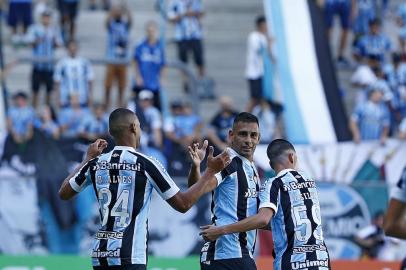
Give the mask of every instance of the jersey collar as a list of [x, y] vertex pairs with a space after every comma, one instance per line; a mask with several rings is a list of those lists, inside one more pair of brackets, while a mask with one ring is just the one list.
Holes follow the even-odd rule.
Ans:
[[245, 162], [251, 165], [254, 165], [254, 162], [249, 161], [248, 159], [243, 156], [242, 156], [235, 151], [235, 150], [230, 147], [227, 148], [229, 151], [231, 159], [232, 159], [236, 156], [243, 160], [243, 162]]
[[129, 151], [136, 152], [136, 149], [132, 147], [128, 146], [116, 146], [115, 145], [114, 150], [120, 150]]
[[288, 172], [293, 171], [295, 170], [288, 168], [290, 169], [285, 169], [279, 172], [275, 177], [279, 177], [287, 173]]

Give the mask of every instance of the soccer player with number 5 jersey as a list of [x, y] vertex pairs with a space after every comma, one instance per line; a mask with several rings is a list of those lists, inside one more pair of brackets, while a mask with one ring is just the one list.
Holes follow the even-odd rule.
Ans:
[[331, 269], [328, 250], [324, 242], [321, 223], [320, 206], [315, 181], [304, 174], [296, 170], [297, 157], [294, 147], [287, 140], [278, 139], [268, 144], [267, 153], [270, 164], [277, 174], [274, 178], [267, 180], [262, 186], [260, 193], [260, 202], [258, 214], [246, 218], [236, 223], [224, 226], [203, 226], [201, 234], [205, 240], [213, 241], [223, 235], [254, 230], [267, 227], [270, 221], [273, 234], [274, 247], [276, 255], [274, 265], [274, 270], [312, 269], [319, 270], [327, 270]]

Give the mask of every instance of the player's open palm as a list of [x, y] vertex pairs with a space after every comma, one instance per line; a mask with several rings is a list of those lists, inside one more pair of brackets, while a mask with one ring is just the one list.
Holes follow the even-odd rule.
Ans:
[[192, 145], [188, 147], [190, 157], [191, 157], [192, 162], [196, 167], [200, 165], [204, 158], [205, 157], [208, 144], [208, 140], [204, 140], [203, 144], [199, 147], [199, 143], [195, 143]]
[[231, 163], [231, 158], [227, 148], [220, 154], [216, 156], [213, 156], [214, 149], [211, 145], [209, 148], [209, 152], [207, 162], [207, 168], [212, 171], [212, 172], [217, 173], [221, 171]]
[[100, 155], [107, 146], [108, 144], [106, 140], [101, 139], [97, 139], [94, 143], [90, 144], [87, 151], [87, 159], [91, 159], [95, 158]]

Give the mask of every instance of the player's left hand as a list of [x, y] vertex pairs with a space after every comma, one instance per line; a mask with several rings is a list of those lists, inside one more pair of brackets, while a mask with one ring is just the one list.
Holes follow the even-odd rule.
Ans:
[[90, 144], [88, 148], [86, 157], [90, 160], [91, 159], [95, 158], [100, 155], [107, 146], [108, 144], [106, 140], [102, 139], [97, 139], [94, 143]]
[[223, 235], [223, 233], [221, 227], [219, 227], [212, 225], [207, 225], [203, 226], [200, 226], [201, 232], [198, 234], [202, 236], [205, 241], [210, 241], [210, 242], [214, 241], [218, 238]]

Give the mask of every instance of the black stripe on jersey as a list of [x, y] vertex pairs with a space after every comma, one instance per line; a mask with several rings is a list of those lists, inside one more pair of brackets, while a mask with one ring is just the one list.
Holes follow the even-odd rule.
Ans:
[[[314, 201], [310, 199], [306, 199], [305, 198], [304, 203], [306, 207], [307, 218], [310, 220], [311, 224], [311, 235], [308, 241], [305, 245], [316, 245], [317, 243], [316, 239], [313, 232], [315, 231], [318, 225], [315, 223], [312, 212], [313, 202]], [[297, 179], [298, 183], [304, 183], [306, 182], [304, 178], [296, 171], [290, 171], [291, 174]], [[306, 255], [306, 260], [312, 261], [316, 261], [317, 260], [317, 256], [316, 252], [307, 252]], [[300, 191], [301, 195], [309, 192], [309, 188], [301, 188]]]
[[89, 160], [82, 168], [79, 172], [79, 173], [75, 179], [76, 184], [80, 186], [81, 186], [86, 179], [86, 173], [91, 165], [92, 163], [93, 165], [93, 160]]
[[[93, 160], [89, 170], [93, 188], [94, 189], [97, 200], [98, 202], [99, 200], [99, 196], [96, 185], [96, 170], [94, 168], [97, 162], [99, 158], [97, 158]], [[100, 218], [102, 219], [102, 209], [99, 207]]]
[[[293, 252], [294, 241], [295, 233], [295, 228], [292, 216], [291, 208], [292, 209], [290, 197], [288, 192], [281, 188], [279, 193], [280, 199], [279, 206], [277, 207], [282, 207], [282, 209], [284, 216], [285, 229], [285, 233], [287, 237], [287, 247], [282, 256], [281, 264], [282, 269], [291, 269], [291, 256]], [[283, 183], [282, 178], [286, 176], [285, 174], [279, 177], [273, 181], [276, 182], [277, 186], [282, 187]]]
[[[243, 163], [241, 159], [238, 157], [235, 158], [237, 165], [237, 171], [238, 187], [237, 210], [237, 216], [239, 222], [247, 217], [247, 198], [245, 198], [245, 194], [249, 187], [247, 178], [243, 167]], [[247, 233], [245, 232], [241, 232], [243, 233], [239, 233], [239, 239], [241, 251], [242, 256], [244, 257], [244, 255], [249, 255], [249, 253], [247, 247]]]
[[[222, 170], [220, 174], [221, 174], [222, 180], [233, 173], [237, 171], [237, 159], [236, 157], [232, 159], [232, 160], [228, 166]], [[215, 249], [216, 241], [212, 241], [214, 242], [210, 242], [207, 252], [206, 261], [209, 261], [214, 260], [215, 254]], [[215, 206], [214, 195], [214, 190], [212, 193], [211, 212], [213, 216], [212, 219], [212, 224], [215, 224], [215, 222], [217, 218], [215, 215], [214, 210]]]
[[[108, 213], [110, 214], [113, 207], [116, 202], [117, 198], [118, 187], [119, 183], [113, 183], [113, 181], [110, 181], [109, 189], [111, 193], [111, 198], [110, 203], [108, 207], [109, 211]], [[120, 157], [122, 153], [122, 150], [114, 150], [112, 153], [109, 163], [119, 163], [120, 161]], [[116, 217], [109, 216], [108, 219], [105, 230], [108, 231], [113, 231], [115, 221]], [[119, 169], [110, 169], [109, 171], [109, 175], [110, 179], [118, 179], [120, 171]], [[100, 241], [99, 248], [101, 252], [103, 251], [107, 251], [107, 245], [108, 241], [107, 239], [103, 239], [101, 240]], [[103, 266], [108, 266], [107, 257], [105, 258], [99, 258], [100, 265]]]
[[[131, 216], [131, 221], [125, 231], [123, 236], [121, 252], [120, 256], [122, 265], [132, 264], [131, 260], [132, 254], [132, 243], [134, 235], [134, 230], [136, 219], [142, 208], [144, 204], [144, 198], [147, 181], [147, 178], [144, 172], [145, 168], [143, 163], [141, 163], [140, 172], [134, 172], [134, 180], [133, 210]], [[148, 226], [147, 229], [148, 232]]]
[[148, 173], [151, 177], [153, 181], [154, 181], [161, 192], [161, 193], [165, 193], [167, 191], [171, 188], [167, 181], [159, 170], [153, 162], [147, 158], [142, 155], [132, 152], [128, 152], [138, 157], [140, 165], [144, 167], [144, 171]]

